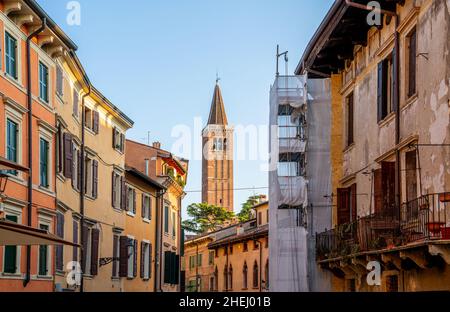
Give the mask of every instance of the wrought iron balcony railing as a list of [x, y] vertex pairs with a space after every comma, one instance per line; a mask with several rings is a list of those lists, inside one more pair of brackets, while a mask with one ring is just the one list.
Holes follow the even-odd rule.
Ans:
[[391, 209], [384, 211], [375, 213], [371, 215], [359, 218], [353, 222], [340, 225], [334, 229], [326, 231], [316, 235], [316, 253], [319, 260], [341, 257], [361, 252], [386, 249], [390, 249], [406, 245], [413, 242], [432, 240], [450, 240], [450, 193], [439, 193], [437, 194], [428, 194], [403, 204], [397, 209]]

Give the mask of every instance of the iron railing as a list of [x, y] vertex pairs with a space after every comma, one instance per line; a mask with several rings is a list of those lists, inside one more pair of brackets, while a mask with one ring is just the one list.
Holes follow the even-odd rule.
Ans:
[[326, 231], [316, 235], [316, 248], [317, 256], [319, 260], [344, 256], [360, 252], [385, 249], [390, 249], [408, 244], [413, 242], [431, 240], [450, 240], [450, 193], [439, 193], [437, 194], [429, 194], [405, 203], [401, 205], [400, 209], [395, 209], [395, 207], [360, 218], [352, 222], [340, 225], [334, 229]]

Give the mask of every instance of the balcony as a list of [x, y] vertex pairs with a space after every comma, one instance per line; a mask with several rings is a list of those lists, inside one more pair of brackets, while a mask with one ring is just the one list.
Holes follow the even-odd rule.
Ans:
[[[359, 218], [353, 222], [340, 225], [336, 228], [316, 235], [316, 254], [319, 262], [326, 262], [332, 260], [338, 260], [368, 254], [384, 253], [407, 249], [409, 247], [433, 245], [443, 245], [450, 244], [450, 192], [425, 195], [401, 205], [400, 209], [394, 209], [387, 212], [380, 212], [367, 216]], [[441, 250], [439, 254], [445, 254]], [[450, 257], [447, 253], [444, 257]]]

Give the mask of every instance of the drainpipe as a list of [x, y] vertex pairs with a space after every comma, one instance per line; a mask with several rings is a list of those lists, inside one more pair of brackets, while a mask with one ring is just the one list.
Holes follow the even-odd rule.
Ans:
[[[86, 265], [84, 262], [84, 254], [85, 252], [83, 244], [84, 238], [84, 231], [83, 231], [85, 219], [84, 211], [85, 205], [85, 182], [84, 184], [85, 176], [85, 101], [86, 97], [91, 94], [91, 86], [92, 85], [88, 84], [88, 92], [82, 96], [82, 103], [81, 107], [82, 111], [81, 126], [81, 141], [80, 152], [81, 156], [80, 167], [80, 193], [79, 191], [80, 199], [80, 206], [81, 224], [80, 228], [81, 250], [80, 254], [81, 258], [81, 266], [83, 270]], [[81, 274], [80, 289], [80, 293], [84, 292], [84, 273]]]
[[[28, 194], [27, 217], [27, 225], [32, 227], [32, 215], [33, 193], [33, 150], [32, 133], [33, 135], [32, 126], [33, 126], [32, 121], [33, 116], [32, 103], [32, 94], [31, 71], [31, 40], [44, 30], [47, 26], [47, 19], [43, 18], [41, 27], [35, 31], [27, 37], [26, 41], [27, 59], [26, 61], [27, 65], [27, 93], [28, 115], [28, 165], [29, 169], [28, 176]], [[26, 261], [26, 274], [25, 278], [23, 282], [23, 286], [26, 287], [30, 281], [31, 277], [31, 246], [27, 246]]]
[[157, 291], [162, 292], [161, 283], [162, 269], [161, 271], [162, 258], [161, 253], [162, 255], [162, 224], [160, 218], [160, 209], [162, 209], [162, 198], [166, 191], [162, 190], [158, 192], [157, 191], [156, 202], [157, 203], [155, 217], [156, 222], [155, 229], [155, 244], [156, 242], [155, 251], [156, 258], [155, 263], [155, 272], [154, 287], [154, 291], [157, 292]]
[[393, 17], [395, 24], [395, 44], [394, 42], [395, 47], [394, 70], [395, 75], [394, 78], [394, 100], [395, 122], [395, 142], [396, 146], [395, 157], [396, 160], [395, 165], [395, 189], [396, 205], [398, 209], [398, 218], [400, 218], [400, 202], [401, 182], [401, 178], [400, 151], [398, 147], [400, 140], [400, 89], [399, 80], [400, 58], [400, 45], [399, 38], [400, 38], [398, 30], [399, 22], [399, 15], [395, 12], [390, 11], [381, 9], [373, 9], [364, 5], [350, 1], [351, 0], [346, 0], [345, 3], [349, 6], [373, 12], [378, 12]]

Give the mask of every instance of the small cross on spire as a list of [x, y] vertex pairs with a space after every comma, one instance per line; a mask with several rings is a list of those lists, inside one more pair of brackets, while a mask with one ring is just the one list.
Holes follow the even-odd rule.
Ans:
[[216, 84], [218, 84], [218, 83], [221, 79], [219, 76], [218, 72], [216, 70]]

